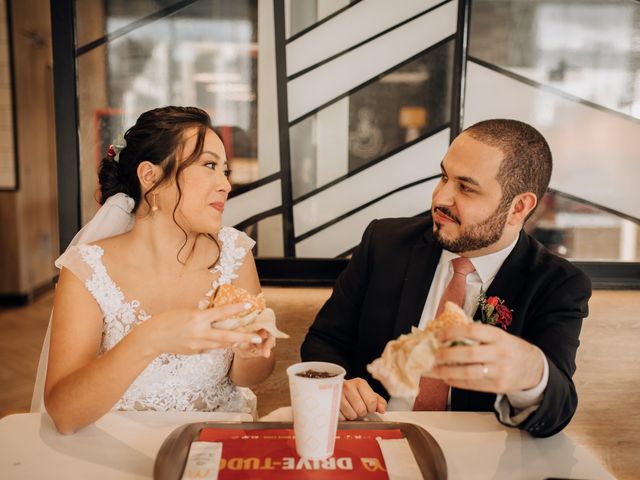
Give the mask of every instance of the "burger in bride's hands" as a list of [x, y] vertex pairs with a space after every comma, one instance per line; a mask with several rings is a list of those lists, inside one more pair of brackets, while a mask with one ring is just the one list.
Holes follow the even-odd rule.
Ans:
[[276, 325], [275, 314], [271, 308], [266, 307], [266, 302], [263, 294], [253, 295], [244, 289], [231, 284], [223, 284], [214, 292], [207, 308], [221, 307], [226, 305], [242, 303], [252, 305], [237, 316], [222, 319], [211, 323], [211, 327], [217, 329], [238, 331], [239, 332], [256, 333], [263, 338], [262, 345], [240, 345], [234, 348], [234, 352], [243, 356], [262, 356], [261, 350], [270, 349], [275, 345], [275, 338], [290, 338], [287, 334], [279, 330]]
[[441, 329], [448, 326], [469, 324], [473, 322], [459, 306], [451, 302], [447, 302], [441, 314], [429, 323], [423, 331], [413, 326], [411, 334], [402, 335], [394, 340], [388, 342], [381, 356], [368, 365], [367, 369], [375, 379], [381, 382], [391, 396], [402, 398], [413, 398], [418, 393], [420, 377], [429, 375], [435, 363], [435, 354], [438, 348], [461, 344], [471, 345], [476, 343], [467, 339], [457, 339], [442, 345], [436, 338], [436, 333]]

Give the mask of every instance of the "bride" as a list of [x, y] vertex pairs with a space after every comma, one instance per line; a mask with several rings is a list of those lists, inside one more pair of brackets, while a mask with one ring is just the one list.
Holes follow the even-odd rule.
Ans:
[[273, 339], [263, 330], [255, 334], [212, 329], [211, 322], [240, 313], [251, 305], [238, 304], [220, 308], [204, 309], [217, 286], [230, 282], [257, 295], [261, 290], [251, 250], [254, 242], [242, 232], [220, 225], [230, 187], [225, 151], [220, 138], [214, 133], [208, 113], [194, 107], [166, 107], [144, 112], [125, 134], [126, 146], [118, 153], [111, 147], [98, 172], [102, 205], [99, 212], [56, 263], [61, 270], [53, 308], [49, 357], [44, 394], [46, 408], [61, 433], [69, 434], [93, 422], [110, 410], [230, 411], [255, 413], [255, 396], [247, 387], [267, 379], [274, 366]]

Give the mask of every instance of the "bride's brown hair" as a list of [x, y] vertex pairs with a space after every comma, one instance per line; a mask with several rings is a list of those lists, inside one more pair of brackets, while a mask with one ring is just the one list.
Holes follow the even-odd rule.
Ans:
[[[204, 110], [194, 107], [167, 106], [144, 112], [124, 135], [126, 145], [120, 152], [117, 160], [110, 156], [103, 158], [99, 169], [100, 203], [103, 204], [112, 195], [122, 192], [131, 197], [135, 203], [133, 211], [137, 210], [143, 198], [150, 207], [149, 196], [161, 185], [174, 177], [179, 193], [178, 204], [181, 197], [181, 189], [178, 181], [183, 170], [197, 159], [202, 153], [206, 132], [213, 129], [210, 116]], [[136, 169], [143, 160], [162, 167], [162, 175], [146, 193], [142, 195]], [[179, 157], [185, 142], [184, 131], [195, 127], [197, 136], [195, 150], [181, 163]]]
[[[109, 197], [121, 192], [131, 197], [135, 202], [133, 213], [138, 209], [142, 200], [150, 207], [149, 197], [162, 184], [174, 177], [178, 193], [178, 199], [172, 212], [174, 221], [185, 233], [185, 243], [187, 235], [176, 220], [176, 212], [182, 196], [182, 191], [179, 180], [183, 170], [199, 158], [202, 154], [205, 137], [208, 130], [214, 131], [209, 114], [204, 110], [194, 107], [165, 106], [142, 113], [133, 126], [127, 130], [124, 136], [126, 144], [117, 157], [109, 155], [102, 159], [99, 170], [100, 204], [104, 204]], [[138, 178], [137, 169], [142, 161], [147, 161], [162, 168], [162, 175], [146, 193], [142, 195], [140, 182]], [[183, 161], [179, 161], [185, 142], [184, 132], [189, 129], [196, 129], [196, 141], [195, 150]]]

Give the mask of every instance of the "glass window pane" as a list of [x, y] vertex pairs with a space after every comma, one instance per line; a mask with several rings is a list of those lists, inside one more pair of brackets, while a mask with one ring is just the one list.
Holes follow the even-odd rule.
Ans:
[[295, 35], [308, 28], [330, 15], [354, 2], [349, 0], [287, 0], [287, 14], [286, 37], [288, 38]]
[[118, 33], [124, 28], [136, 27], [147, 22], [156, 21], [160, 18], [189, 9], [188, 15], [195, 17], [199, 15], [206, 16], [216, 16], [228, 18], [247, 18], [249, 5], [256, 2], [237, 1], [223, 1], [215, 2], [203, 0], [195, 0], [188, 4], [174, 0], [81, 0], [75, 2], [76, 21], [76, 45], [81, 48], [89, 43], [99, 39], [107, 34], [112, 35]]
[[432, 50], [392, 72], [350, 96], [349, 115], [349, 169], [353, 170], [366, 164], [370, 161], [449, 123], [451, 99], [451, 74], [453, 66], [453, 42], [450, 41]]
[[[145, 24], [107, 43], [80, 55], [78, 59], [78, 93], [79, 97], [83, 220], [88, 220], [95, 212], [96, 168], [100, 158], [105, 155], [109, 144], [131, 126], [143, 111], [166, 105], [195, 105], [208, 111], [225, 145], [232, 173], [231, 181], [235, 185], [248, 183], [258, 179], [257, 156], [257, 2], [249, 0], [200, 0], [170, 15]], [[140, 18], [162, 10], [171, 2], [137, 1], [105, 2], [105, 22], [108, 31], [113, 31]], [[79, 8], [76, 21], [78, 26], [85, 21]]]
[[453, 57], [453, 42], [449, 41], [431, 50], [339, 101], [290, 127], [291, 165], [294, 200], [350, 172], [363, 168], [381, 157], [445, 126], [450, 121], [451, 87], [451, 77]]
[[130, 27], [139, 22], [149, 20], [164, 9], [171, 9], [177, 2], [173, 0], [79, 0], [75, 1], [76, 24], [76, 47], [81, 48], [92, 42], [100, 39], [108, 34], [112, 35], [124, 27]]
[[471, 16], [470, 43], [466, 83], [465, 126], [489, 118], [516, 118], [530, 123], [540, 130], [548, 141], [554, 156], [554, 169], [551, 184], [554, 193], [545, 198], [536, 216], [526, 227], [559, 255], [578, 260], [638, 261], [637, 235], [639, 212], [635, 184], [640, 168], [637, 158], [640, 110], [640, 4], [624, 0], [567, 2], [540, 0], [525, 2], [517, 0], [473, 0]]
[[102, 0], [76, 0], [74, 7], [75, 7], [76, 22], [75, 25], [76, 47], [79, 48], [99, 39], [105, 35], [105, 3], [110, 3]]
[[640, 261], [640, 223], [623, 218], [586, 203], [567, 197], [555, 192], [546, 194], [538, 209], [526, 226], [526, 230], [547, 247], [559, 255], [573, 260], [588, 261], [600, 260], [605, 261]]
[[284, 257], [283, 226], [282, 214], [278, 214], [263, 219], [245, 229], [247, 234], [256, 240], [255, 255], [263, 257]]
[[515, 0], [474, 0], [472, 6], [469, 52], [471, 56], [556, 88], [577, 97], [635, 117], [640, 119], [640, 4], [627, 0], [612, 0], [605, 2], [562, 2], [546, 0], [525, 1]]

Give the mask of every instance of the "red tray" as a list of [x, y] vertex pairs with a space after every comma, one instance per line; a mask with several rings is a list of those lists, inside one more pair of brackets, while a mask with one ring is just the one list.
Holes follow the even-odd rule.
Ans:
[[[445, 480], [447, 476], [447, 467], [441, 448], [432, 436], [421, 427], [410, 423], [364, 421], [360, 422], [339, 422], [334, 459], [324, 464], [304, 462], [295, 453], [291, 422], [247, 422], [243, 423], [207, 422], [188, 424], [177, 428], [165, 439], [157, 455], [154, 467], [154, 480], [178, 480], [182, 477], [191, 443], [200, 439], [206, 441], [221, 441], [223, 445], [223, 458], [230, 468], [222, 468], [218, 475], [219, 480], [232, 479], [311, 479], [328, 478], [334, 480], [347, 479], [376, 479], [387, 478], [381, 453], [374, 437], [378, 435], [390, 438], [406, 437], [424, 480]], [[238, 463], [239, 457], [252, 458], [241, 470], [234, 468], [232, 462]], [[336, 461], [343, 466], [347, 463], [357, 468], [346, 471], [336, 467]], [[368, 430], [373, 430], [371, 438], [365, 434]], [[297, 465], [297, 469], [282, 470], [293, 466]], [[236, 459], [231, 461], [225, 454]]]

